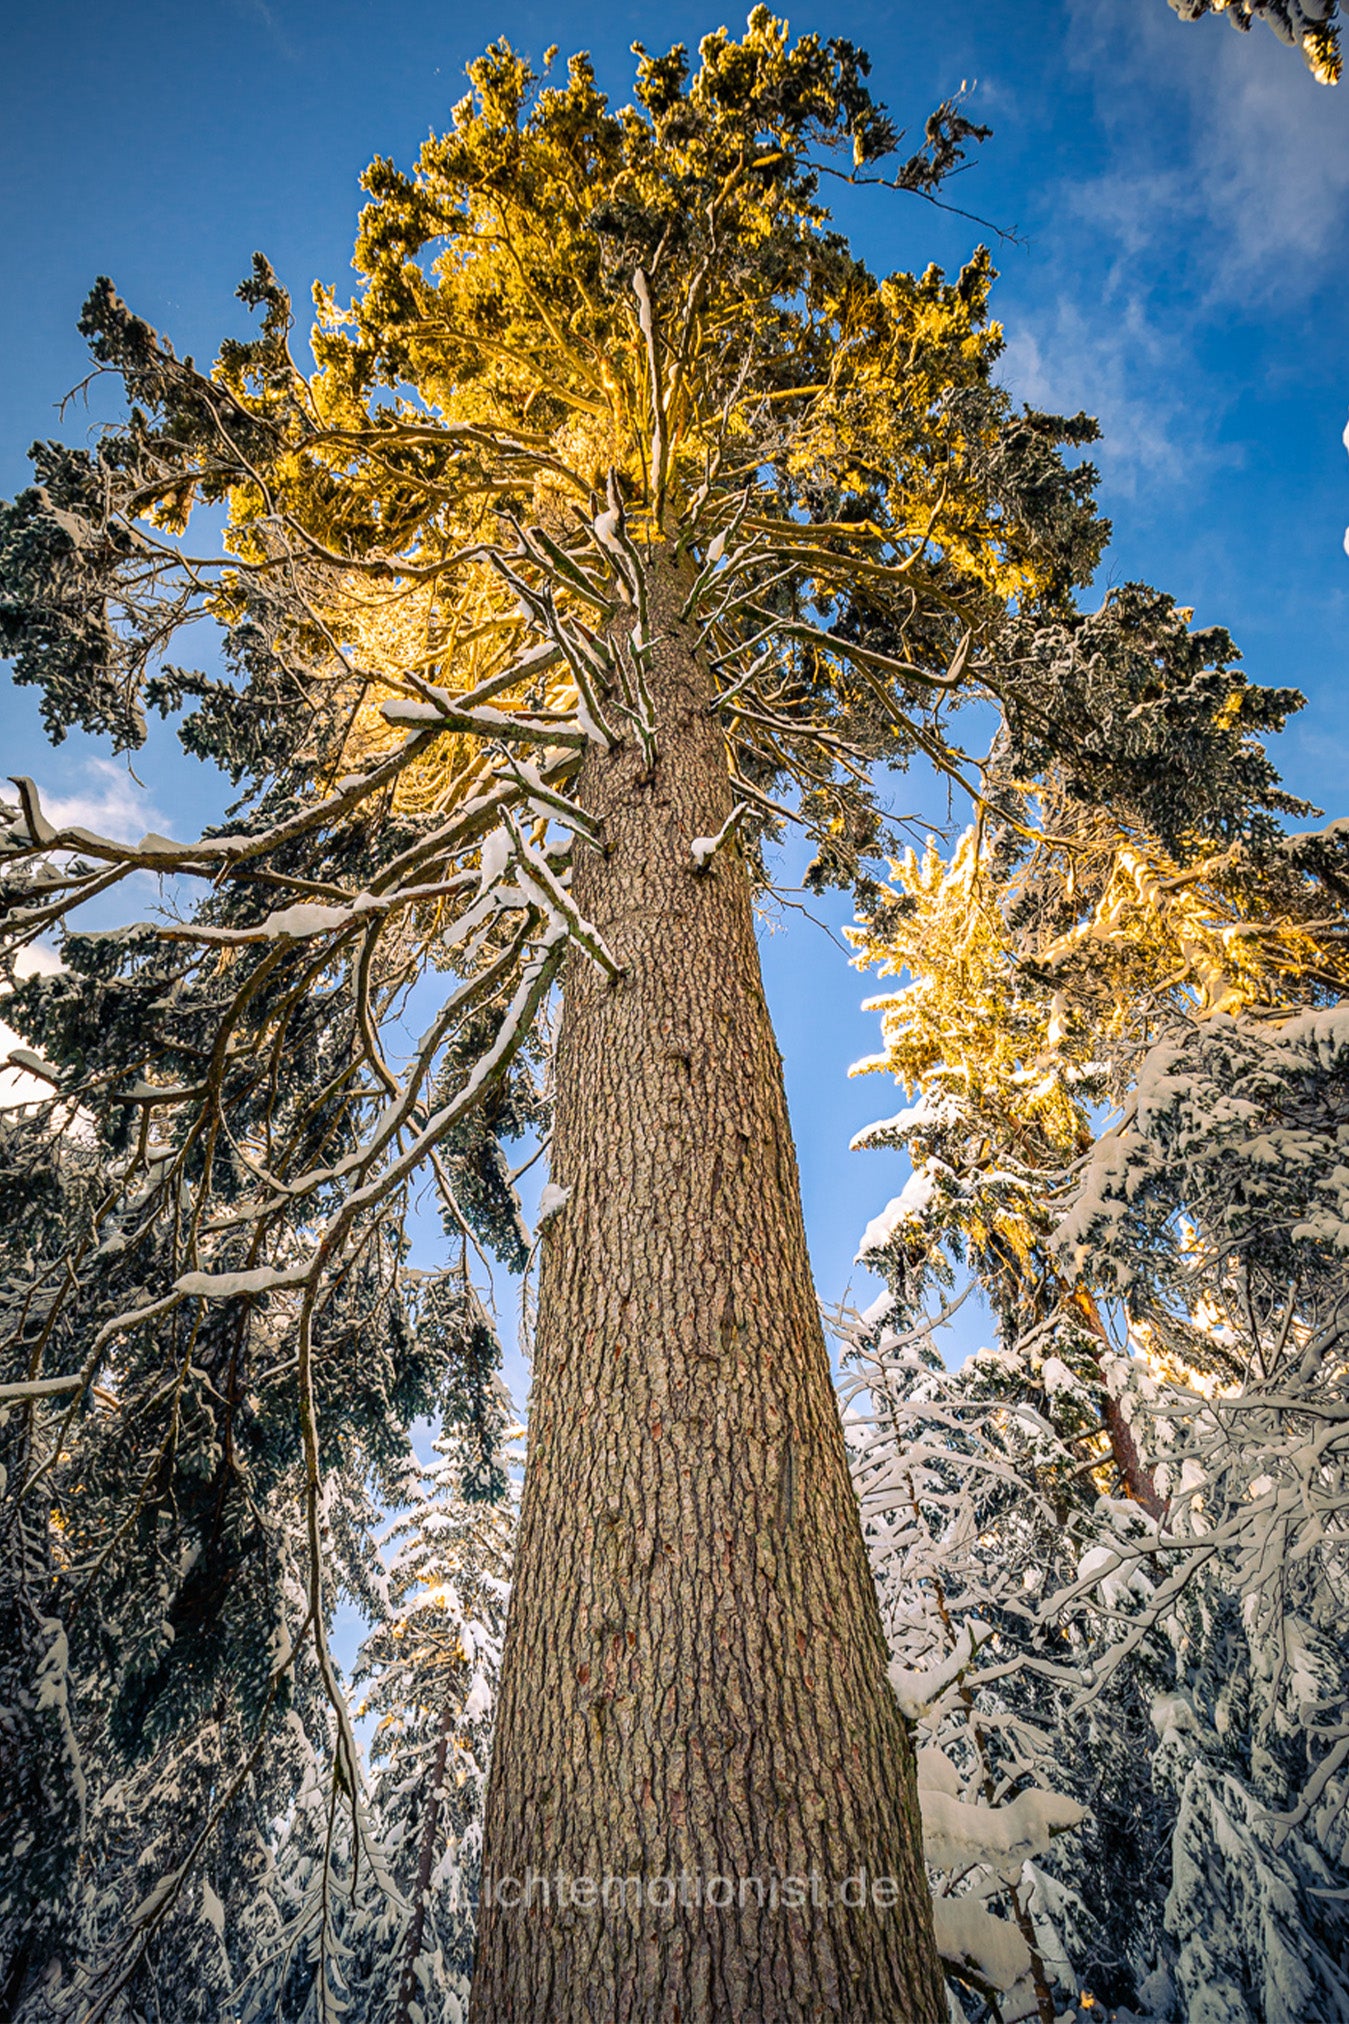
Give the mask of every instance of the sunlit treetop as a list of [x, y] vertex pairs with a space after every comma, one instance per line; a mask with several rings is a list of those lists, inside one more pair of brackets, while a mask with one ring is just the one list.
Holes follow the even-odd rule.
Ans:
[[[880, 1013], [883, 1048], [853, 1072], [890, 1072], [917, 1102], [860, 1136], [869, 1145], [903, 1145], [925, 1179], [874, 1244], [917, 1288], [944, 1243], [979, 1268], [1017, 1331], [1078, 1294], [1060, 1236], [1094, 1147], [1103, 1163], [1120, 1117], [1119, 1192], [1130, 1154], [1145, 1143], [1131, 1122], [1150, 1049], [1174, 1049], [1158, 1087], [1183, 1089], [1209, 1049], [1270, 1047], [1349, 994], [1345, 923], [1349, 894], [1349, 841], [1341, 824], [1286, 835], [1272, 814], [1315, 812], [1283, 791], [1257, 733], [1276, 731], [1297, 696], [1245, 683], [1223, 632], [1189, 633], [1188, 614], [1138, 586], [1124, 586], [1099, 611], [1035, 634], [1041, 666], [1019, 693], [1023, 709], [1056, 656], [1060, 695], [1077, 694], [1080, 719], [1115, 732], [1095, 755], [1093, 800], [1080, 753], [1064, 767], [1030, 709], [1012, 719], [985, 774], [987, 802], [949, 856], [933, 842], [892, 862], [890, 880], [852, 936], [859, 964], [897, 982], [867, 1006]], [[1340, 1073], [1327, 1026], [1323, 1066], [1332, 1083]], [[1101, 624], [1111, 604], [1130, 614], [1123, 630]], [[1180, 1185], [1169, 1212], [1200, 1214]], [[1152, 1265], [1170, 1271], [1175, 1247], [1165, 1240]], [[1155, 1127], [1181, 1167], [1188, 1147]], [[1169, 683], [1158, 677], [1159, 644], [1168, 640]], [[1267, 1092], [1297, 1069], [1263, 1070]], [[1112, 1270], [1104, 1243], [1095, 1264], [1105, 1278]]]
[[[286, 742], [264, 732], [288, 692], [312, 715], [307, 751], [342, 774], [392, 699], [493, 687], [496, 711], [544, 710], [532, 740], [581, 703], [604, 736], [605, 626], [641, 598], [629, 580], [638, 556], [660, 551], [684, 568], [707, 648], [743, 707], [727, 719], [734, 766], [761, 797], [781, 778], [816, 781], [803, 812], [823, 836], [875, 833], [856, 768], [926, 742], [918, 725], [959, 689], [1008, 604], [1059, 599], [1092, 569], [1106, 531], [1090, 512], [1091, 468], [1064, 469], [1054, 443], [1089, 441], [1093, 425], [1018, 413], [990, 379], [1001, 336], [987, 316], [991, 266], [981, 251], [952, 284], [939, 271], [876, 279], [830, 228], [820, 191], [826, 176], [864, 177], [933, 196], [979, 130], [949, 103], [930, 118], [923, 146], [882, 179], [874, 170], [900, 140], [865, 85], [866, 58], [843, 41], [798, 40], [758, 8], [742, 42], [706, 37], [694, 72], [682, 49], [639, 60], [635, 104], [612, 112], [581, 56], [555, 89], [500, 43], [470, 67], [471, 90], [409, 176], [377, 160], [355, 260], [365, 283], [349, 309], [320, 289], [311, 373], [292, 354], [290, 302], [261, 258], [240, 295], [263, 314], [257, 339], [226, 344], [209, 377], [182, 361], [101, 282], [83, 317], [98, 367], [121, 374], [136, 411], [94, 454], [42, 447], [42, 495], [27, 494], [9, 516], [5, 634], [19, 680], [40, 680], [52, 729], [74, 721], [138, 743], [143, 695], [164, 708], [199, 694], [189, 740], [257, 778], [274, 770]], [[245, 712], [222, 687], [154, 669], [175, 620], [211, 609], [251, 679]], [[183, 567], [176, 535], [196, 500], [228, 502], [234, 560]], [[457, 756], [441, 742], [436, 767], [458, 777]], [[470, 714], [461, 731], [501, 730]]]

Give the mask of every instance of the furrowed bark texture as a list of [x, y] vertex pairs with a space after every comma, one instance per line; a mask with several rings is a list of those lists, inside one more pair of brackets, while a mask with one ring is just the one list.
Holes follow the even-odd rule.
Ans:
[[635, 745], [587, 759], [580, 799], [603, 826], [608, 856], [578, 846], [574, 895], [628, 972], [616, 986], [578, 954], [570, 955], [558, 1060], [552, 1178], [572, 1192], [545, 1235], [524, 1502], [491, 1775], [472, 2020], [477, 2024], [691, 2024], [841, 2018], [868, 2024], [935, 2024], [947, 2014], [932, 1936], [911, 1755], [893, 1696], [809, 1268], [780, 1064], [764, 1000], [745, 868], [731, 850], [695, 875], [689, 844], [718, 830], [732, 807], [721, 734], [707, 707], [711, 684], [690, 632], [675, 621], [680, 585], [664, 566], [652, 568], [658, 763], [647, 781]]

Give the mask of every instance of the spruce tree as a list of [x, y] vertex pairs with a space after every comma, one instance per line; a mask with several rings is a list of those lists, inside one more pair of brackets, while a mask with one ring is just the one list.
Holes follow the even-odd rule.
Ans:
[[387, 1971], [375, 1977], [383, 1999], [363, 2014], [395, 2024], [467, 2014], [481, 1851], [482, 1815], [514, 1547], [515, 1500], [506, 1488], [492, 1501], [466, 1498], [463, 1439], [441, 1436], [436, 1460], [391, 1532], [396, 1549], [390, 1573], [390, 1610], [361, 1652], [365, 1707], [379, 1718], [372, 1744], [374, 1809], [388, 1842], [396, 1881], [408, 1907], [392, 2001]]
[[[0, 640], [57, 739], [73, 724], [136, 748], [150, 709], [182, 713], [181, 741], [244, 788], [228, 823], [186, 843], [55, 830], [28, 780], [4, 838], [7, 945], [57, 932], [81, 903], [149, 870], [172, 884], [173, 915], [110, 934], [66, 933], [61, 974], [24, 980], [4, 1007], [57, 1084], [14, 1128], [11, 1217], [5, 1258], [17, 1669], [8, 1741], [33, 1783], [10, 1903], [13, 1986], [76, 1973], [62, 1935], [30, 1941], [38, 1906], [80, 1892], [86, 1831], [72, 1802], [70, 1694], [101, 1697], [109, 1761], [167, 1751], [227, 1703], [242, 1740], [98, 1980], [91, 2019], [121, 2000], [273, 1741], [294, 1725], [301, 1649], [332, 1736], [322, 1846], [377, 1874], [352, 1726], [324, 1634], [339, 1583], [351, 1485], [390, 1498], [409, 1418], [439, 1410], [480, 1429], [490, 1476], [489, 1362], [457, 1264], [432, 1299], [409, 1285], [403, 1222], [412, 1188], [428, 1176], [455, 1231], [518, 1261], [525, 1240], [499, 1139], [541, 1120], [535, 1072], [561, 994], [527, 1472], [489, 1792], [473, 2014], [481, 2018], [936, 2018], [942, 2013], [907, 1739], [893, 1694], [812, 1290], [779, 1065], [759, 978], [751, 906], [782, 823], [801, 822], [816, 846], [810, 881], [876, 892], [884, 771], [922, 755], [966, 780], [948, 718], [966, 695], [1008, 702], [1022, 670], [992, 651], [1008, 607], [1064, 621], [1103, 544], [1087, 467], [1061, 461], [1093, 425], [1017, 411], [996, 385], [986, 253], [959, 274], [874, 278], [831, 228], [820, 190], [831, 174], [931, 195], [981, 132], [946, 104], [907, 158], [849, 43], [798, 40], [758, 8], [743, 35], [639, 60], [634, 104], [612, 112], [582, 56], [551, 86], [501, 43], [471, 67], [471, 90], [411, 173], [372, 165], [350, 306], [319, 290], [311, 372], [294, 355], [290, 301], [263, 258], [240, 292], [262, 323], [203, 373], [99, 282], [83, 314], [95, 366], [129, 404], [92, 449], [38, 445], [34, 486], [3, 511]], [[410, 988], [443, 979], [438, 1006], [406, 1059], [392, 1029]], [[222, 628], [223, 672], [182, 666], [174, 642], [204, 617]]]
[[[966, 1665], [934, 1712], [933, 1747], [950, 1749], [967, 1785], [991, 1745], [1007, 1790], [1048, 1785], [1087, 1808], [1080, 1826], [1023, 1878], [1024, 1912], [1080, 1989], [1155, 2015], [1252, 2023], [1346, 2015], [1343, 1813], [1349, 1757], [1349, 1672], [1343, 1652], [1349, 1464], [1343, 1251], [1349, 1236], [1342, 1156], [1349, 977], [1343, 947], [1349, 872], [1342, 824], [1287, 834], [1275, 817], [1306, 811], [1281, 790], [1262, 741], [1300, 699], [1245, 682], [1229, 639], [1137, 585], [1063, 627], [1014, 629], [1026, 677], [989, 767], [984, 819], [950, 853], [908, 854], [857, 940], [868, 958], [904, 980], [882, 999], [883, 1055], [917, 1101], [860, 1137], [909, 1151], [914, 1176], [863, 1238], [893, 1292], [856, 1339], [875, 1420], [856, 1462], [899, 1655], [966, 1644]], [[952, 1375], [916, 1353], [963, 1268], [994, 1306], [1000, 1340]], [[1080, 748], [1070, 761], [1036, 695], [1072, 701]]]
[[356, 1722], [368, 1724], [370, 1765], [364, 1853], [334, 1801], [321, 1750], [308, 1750], [299, 1764], [295, 1790], [280, 1811], [256, 1899], [231, 1932], [234, 2001], [241, 2019], [299, 2024], [341, 2016], [353, 2024], [462, 2024], [468, 2008], [485, 1784], [514, 1536], [515, 1498], [506, 1482], [484, 1497], [475, 1443], [462, 1433], [442, 1433], [430, 1464], [409, 1461], [398, 1515], [386, 1529], [387, 1581], [355, 1668]]

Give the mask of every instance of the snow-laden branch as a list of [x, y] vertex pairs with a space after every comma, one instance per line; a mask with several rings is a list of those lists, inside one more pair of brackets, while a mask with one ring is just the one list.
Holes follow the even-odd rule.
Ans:
[[707, 871], [715, 854], [733, 838], [749, 811], [749, 804], [743, 800], [736, 804], [715, 836], [693, 838], [690, 848], [694, 872], [703, 873]]

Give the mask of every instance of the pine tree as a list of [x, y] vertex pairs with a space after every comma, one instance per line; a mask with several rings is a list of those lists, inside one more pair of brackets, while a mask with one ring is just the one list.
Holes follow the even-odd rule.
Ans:
[[[1190, 634], [1186, 615], [1134, 587], [1113, 600], [1127, 620], [1112, 650], [1098, 614], [1022, 642], [1058, 695], [1076, 689], [1083, 750], [1098, 755], [1094, 784], [1052, 751], [1032, 710], [1014, 719], [990, 769], [987, 816], [946, 862], [935, 849], [895, 864], [892, 889], [858, 939], [866, 958], [909, 979], [881, 1002], [889, 1066], [919, 1100], [861, 1138], [907, 1148], [915, 1174], [863, 1241], [893, 1286], [892, 1306], [860, 1337], [878, 1422], [857, 1460], [879, 1576], [903, 1598], [891, 1634], [901, 1652], [931, 1642], [937, 1589], [952, 1650], [974, 1617], [991, 1627], [960, 1677], [962, 1707], [938, 1706], [970, 1776], [969, 1723], [1003, 1741], [1004, 1775], [1060, 1788], [1090, 1810], [1024, 1886], [1052, 1954], [1100, 1999], [1191, 2021], [1344, 2015], [1343, 1832], [1349, 1677], [1338, 1632], [1346, 1601], [1344, 1206], [1338, 1160], [1343, 1104], [1346, 867], [1341, 826], [1286, 836], [1266, 811], [1294, 812], [1258, 743], [1297, 699], [1246, 685], [1223, 633]], [[906, 1366], [894, 1349], [963, 1262], [996, 1308], [1001, 1342], [950, 1377]]]
[[[549, 89], [502, 43], [471, 68], [471, 92], [411, 175], [374, 163], [350, 308], [319, 291], [312, 375], [292, 355], [290, 302], [263, 259], [241, 292], [262, 326], [202, 374], [99, 283], [83, 316], [96, 371], [123, 387], [129, 415], [90, 450], [39, 445], [35, 486], [4, 512], [0, 638], [58, 738], [73, 723], [134, 748], [149, 709], [188, 711], [181, 738], [245, 788], [227, 826], [189, 843], [55, 831], [27, 780], [6, 840], [6, 933], [22, 945], [141, 869], [176, 882], [178, 916], [107, 936], [67, 933], [60, 976], [26, 980], [5, 1015], [44, 1054], [58, 1092], [21, 1127], [19, 1187], [49, 1187], [60, 1116], [86, 1118], [100, 1176], [44, 1240], [15, 1233], [8, 1382], [29, 1464], [11, 1478], [43, 1591], [26, 1678], [45, 1663], [74, 1593], [87, 1596], [73, 1678], [107, 1680], [109, 1749], [188, 1734], [227, 1691], [259, 1753], [293, 1700], [294, 1641], [280, 1636], [283, 1556], [264, 1519], [289, 1471], [301, 1482], [302, 1631], [334, 1736], [326, 1845], [366, 1835], [351, 1724], [323, 1634], [335, 1587], [330, 1517], [335, 1479], [386, 1484], [409, 1418], [484, 1380], [473, 1342], [413, 1327], [400, 1218], [425, 1172], [456, 1229], [515, 1253], [524, 1241], [497, 1137], [538, 1116], [531, 1075], [552, 995], [562, 989], [528, 1473], [492, 1768], [475, 2002], [477, 2016], [848, 2015], [934, 2018], [940, 2008], [905, 1736], [891, 1692], [810, 1280], [777, 1057], [759, 983], [750, 904], [788, 794], [815, 844], [814, 883], [862, 883], [887, 841], [872, 767], [926, 754], [960, 775], [944, 722], [964, 694], [1000, 695], [1019, 678], [984, 652], [1006, 610], [1061, 611], [1101, 551], [1088, 467], [1065, 468], [1056, 446], [1090, 441], [1092, 424], [1018, 413], [994, 384], [986, 254], [958, 276], [873, 278], [828, 225], [822, 178], [877, 179], [899, 143], [850, 44], [797, 41], [758, 8], [744, 36], [639, 61], [635, 105], [611, 113], [582, 57]], [[929, 195], [980, 132], [947, 104], [887, 181]], [[807, 1922], [753, 1892], [811, 1871], [839, 1880], [894, 1878], [898, 1903], [829, 1901]], [[600, 1905], [514, 1911], [497, 1885], [535, 1873], [621, 1881]], [[733, 1916], [709, 1895], [637, 1909], [624, 1878], [747, 1880]], [[388, 1028], [411, 984], [441, 971], [450, 987], [407, 1061]], [[205, 616], [223, 628], [223, 674], [170, 659], [178, 630]], [[223, 553], [196, 539], [201, 507], [228, 515]], [[135, 1961], [170, 1915], [169, 1893], [136, 1926]], [[215, 1794], [203, 1848], [237, 1793]]]
[[514, 1529], [515, 1496], [504, 1478], [484, 1497], [475, 1443], [460, 1432], [438, 1437], [433, 1463], [409, 1463], [400, 1509], [382, 1543], [392, 1550], [377, 1619], [357, 1659], [355, 1719], [372, 1722], [364, 1852], [352, 1837], [345, 1814], [335, 1808], [320, 1753], [310, 1752], [273, 1839], [264, 1887], [239, 1937], [233, 1985], [241, 2018], [311, 2024], [339, 2015], [360, 2024], [462, 2024], [468, 2004], [481, 1841], [482, 1803], [497, 1688]]

